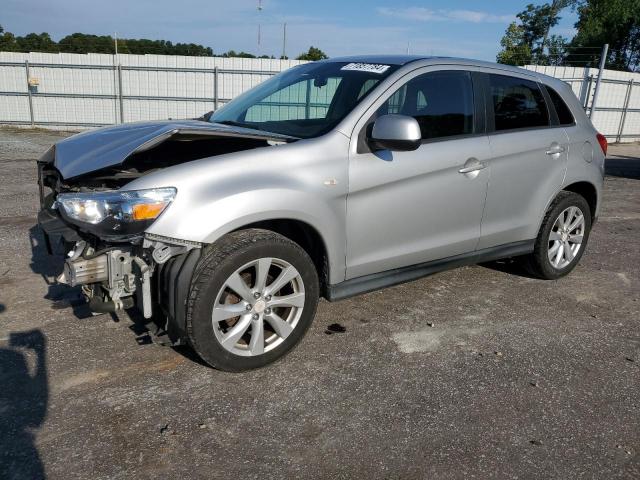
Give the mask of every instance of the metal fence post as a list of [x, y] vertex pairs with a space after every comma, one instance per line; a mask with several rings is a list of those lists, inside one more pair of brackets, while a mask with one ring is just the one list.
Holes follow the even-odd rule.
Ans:
[[214, 77], [214, 111], [218, 110], [219, 96], [218, 88], [219, 82], [219, 74], [218, 67], [216, 66], [213, 71]]
[[120, 124], [124, 123], [124, 110], [123, 106], [122, 75], [122, 67], [119, 62], [117, 66], [118, 86], [118, 95], [120, 115]]
[[593, 76], [591, 73], [588, 78], [588, 80], [586, 92], [584, 98], [584, 105], [583, 105], [585, 112], [588, 110], [589, 106], [589, 100], [591, 95], [591, 91], [593, 80]]
[[625, 98], [624, 104], [621, 116], [617, 138], [617, 143], [620, 143], [622, 137], [628, 109], [631, 97], [631, 95], [634, 83], [634, 79], [630, 79], [629, 82], [626, 93]]
[[604, 44], [601, 55], [598, 78], [597, 77], [596, 85], [593, 98], [592, 105], [589, 117], [592, 119], [594, 114], [597, 103], [597, 100], [604, 71], [608, 50], [609, 44]]
[[311, 85], [311, 80], [306, 80], [306, 94], [305, 115], [305, 119], [310, 119], [310, 105]]
[[30, 82], [30, 69], [28, 59], [25, 62], [25, 69], [27, 85], [28, 93], [29, 110], [30, 116], [30, 123], [33, 128], [35, 126], [34, 117], [33, 103], [31, 86], [29, 82]]

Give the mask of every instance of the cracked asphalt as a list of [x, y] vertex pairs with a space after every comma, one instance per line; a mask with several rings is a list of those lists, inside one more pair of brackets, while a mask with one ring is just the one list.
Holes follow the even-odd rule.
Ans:
[[581, 263], [571, 275], [555, 282], [527, 279], [510, 262], [470, 267], [442, 273], [411, 283], [332, 304], [322, 301], [314, 324], [298, 348], [274, 366], [242, 374], [229, 374], [204, 367], [188, 350], [162, 347], [152, 341], [140, 322], [125, 315], [88, 316], [75, 291], [46, 283], [57, 267], [46, 255], [35, 225], [38, 203], [35, 161], [49, 145], [69, 133], [0, 128], [0, 478], [100, 479], [211, 478], [535, 478], [640, 478], [640, 145], [610, 146], [603, 208]]

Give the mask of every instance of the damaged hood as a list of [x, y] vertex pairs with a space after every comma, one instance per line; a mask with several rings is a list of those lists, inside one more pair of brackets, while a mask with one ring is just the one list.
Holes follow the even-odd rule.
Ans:
[[40, 162], [52, 162], [65, 180], [101, 169], [120, 165], [132, 154], [150, 149], [176, 135], [194, 136], [246, 138], [286, 142], [297, 138], [275, 133], [196, 120], [188, 120], [170, 121], [141, 122], [126, 124], [87, 131], [62, 140], [55, 145], [54, 154], [45, 155]]

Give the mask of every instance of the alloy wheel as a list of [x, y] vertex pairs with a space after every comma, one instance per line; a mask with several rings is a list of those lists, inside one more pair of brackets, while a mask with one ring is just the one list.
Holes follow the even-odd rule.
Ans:
[[573, 260], [579, 252], [582, 247], [585, 231], [585, 222], [584, 215], [581, 209], [575, 206], [570, 206], [561, 212], [555, 221], [550, 232], [548, 242], [548, 258], [552, 266], [559, 270], [566, 268]]
[[301, 275], [295, 267], [286, 261], [278, 258], [261, 258], [244, 265], [231, 274], [220, 289], [215, 300], [212, 315], [213, 330], [219, 343], [228, 351], [236, 355], [245, 356], [253, 356], [260, 355], [276, 348], [292, 333], [299, 321], [305, 304], [304, 284]]

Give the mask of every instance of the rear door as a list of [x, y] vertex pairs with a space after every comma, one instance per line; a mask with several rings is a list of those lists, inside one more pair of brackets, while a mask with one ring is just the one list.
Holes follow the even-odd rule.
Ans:
[[488, 114], [489, 141], [492, 153], [490, 162], [491, 174], [481, 229], [481, 236], [478, 248], [482, 249], [535, 238], [541, 217], [550, 198], [560, 189], [567, 167], [568, 138], [563, 127], [559, 125], [554, 111], [547, 103], [547, 95], [536, 81], [506, 74], [491, 74], [484, 76]]

